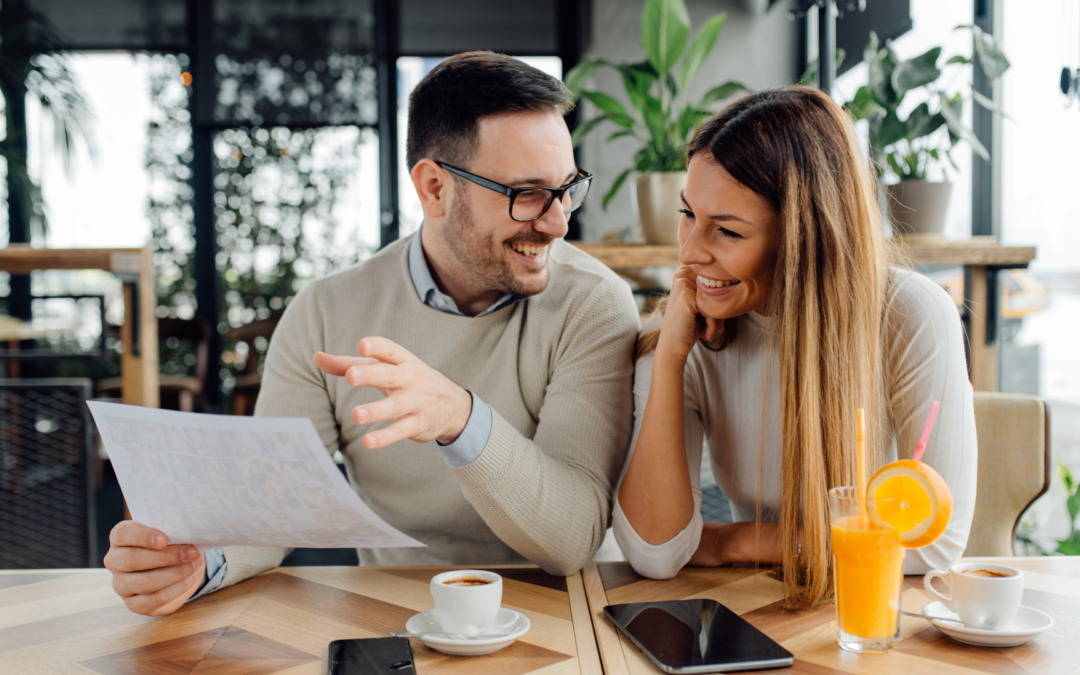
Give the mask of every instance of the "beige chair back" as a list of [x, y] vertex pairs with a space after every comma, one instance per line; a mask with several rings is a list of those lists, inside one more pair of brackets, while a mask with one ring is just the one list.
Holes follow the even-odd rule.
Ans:
[[1042, 400], [1029, 396], [975, 391], [974, 400], [979, 457], [978, 466], [977, 495], [972, 526], [964, 556], [1012, 556], [1016, 530], [1019, 520], [1028, 507], [1050, 487], [1050, 466], [1049, 410]]

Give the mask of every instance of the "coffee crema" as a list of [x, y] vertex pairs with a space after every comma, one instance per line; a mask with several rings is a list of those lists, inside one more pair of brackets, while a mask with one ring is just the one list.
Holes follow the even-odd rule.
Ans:
[[1004, 578], [1014, 576], [1011, 574], [982, 569], [978, 569], [976, 570], [962, 570], [961, 573], [966, 575], [989, 578]]
[[492, 580], [474, 576], [468, 576], [444, 580], [441, 583], [454, 586], [478, 586], [487, 585], [493, 583]]

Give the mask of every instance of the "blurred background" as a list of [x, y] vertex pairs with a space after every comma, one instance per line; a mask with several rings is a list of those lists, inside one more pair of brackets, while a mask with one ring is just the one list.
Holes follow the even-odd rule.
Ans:
[[[57, 248], [152, 248], [157, 317], [162, 407], [250, 415], [257, 392], [261, 362], [277, 319], [296, 292], [312, 279], [361, 260], [418, 227], [423, 217], [403, 163], [408, 94], [444, 57], [461, 51], [487, 49], [514, 55], [559, 78], [596, 59], [618, 64], [644, 62], [642, 0], [150, 0], [1, 0], [0, 5], [0, 74], [4, 111], [0, 159], [0, 245]], [[922, 179], [953, 184], [941, 235], [952, 242], [981, 237], [997, 243], [1038, 247], [1032, 263], [995, 274], [996, 389], [1044, 397], [1050, 406], [1053, 461], [1080, 476], [1080, 351], [1073, 346], [1080, 326], [1080, 102], [1075, 79], [1080, 67], [1080, 0], [833, 0], [837, 55], [831, 93], [840, 103], [855, 102], [874, 75], [863, 53], [873, 31], [887, 59], [912, 60], [940, 46], [939, 74], [896, 104], [900, 118], [910, 118], [920, 104], [943, 105], [936, 96], [960, 92], [965, 104], [936, 137], [951, 154], [919, 174]], [[105, 270], [54, 270], [0, 276], [0, 327], [9, 326], [0, 358], [7, 383], [52, 378], [89, 380], [88, 396], [119, 398], [123, 279]], [[800, 82], [818, 86], [822, 15], [815, 3], [790, 0], [685, 0], [691, 38], [723, 12], [716, 41], [679, 95], [712, 111], [745, 92]], [[644, 241], [633, 180], [616, 187], [627, 166], [635, 167], [642, 143], [630, 133], [620, 136], [605, 99], [589, 96], [566, 119], [576, 134], [578, 164], [596, 175], [591, 197], [573, 219], [568, 239], [615, 244]], [[1073, 485], [1053, 475], [1050, 491], [1027, 512], [1018, 545], [1025, 553], [1058, 552], [1074, 532]], [[86, 544], [92, 562], [100, 562], [108, 529], [121, 517], [121, 503], [105, 457], [93, 442], [86, 490], [90, 520]], [[619, 69], [579, 68], [574, 90], [604, 93], [631, 107]], [[15, 413], [8, 405], [0, 431], [0, 490], [13, 489]], [[624, 269], [644, 302], [671, 277], [663, 265]], [[963, 312], [965, 275], [961, 265], [920, 267], [952, 292]], [[1008, 69], [992, 82], [969, 59], [983, 47], [1007, 55]], [[62, 423], [40, 414], [27, 422], [41, 438]], [[869, 151], [881, 114], [856, 124]], [[711, 518], [731, 517], [717, 489]], [[580, 126], [605, 114], [609, 120], [587, 130]], [[883, 165], [883, 183], [902, 179]]]

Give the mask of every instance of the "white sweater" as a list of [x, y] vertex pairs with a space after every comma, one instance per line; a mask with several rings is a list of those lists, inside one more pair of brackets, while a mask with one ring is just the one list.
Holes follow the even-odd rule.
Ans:
[[[685, 440], [695, 507], [691, 522], [669, 541], [654, 546], [644, 541], [632, 527], [616, 499], [612, 524], [616, 538], [635, 570], [648, 578], [671, 578], [686, 564], [698, 546], [703, 527], [701, 515], [700, 465], [705, 441], [718, 484], [731, 501], [736, 522], [754, 520], [760, 465], [763, 520], [777, 521], [781, 502], [780, 419], [777, 354], [768, 359], [774, 320], [752, 312], [741, 319], [737, 339], [723, 351], [714, 352], [697, 345], [690, 353], [684, 372]], [[916, 574], [955, 563], [965, 549], [975, 504], [977, 469], [977, 448], [972, 388], [968, 379], [961, 322], [954, 303], [943, 289], [922, 275], [895, 270], [884, 332], [885, 427], [893, 438], [885, 461], [912, 457], [933, 399], [943, 403], [922, 460], [939, 472], [950, 488], [954, 502], [951, 522], [938, 541], [927, 547], [906, 551], [905, 574]], [[627, 466], [638, 438], [648, 396], [653, 358], [652, 352], [638, 360], [634, 379], [635, 423]], [[767, 400], [765, 396], [766, 363], [771, 366]]]

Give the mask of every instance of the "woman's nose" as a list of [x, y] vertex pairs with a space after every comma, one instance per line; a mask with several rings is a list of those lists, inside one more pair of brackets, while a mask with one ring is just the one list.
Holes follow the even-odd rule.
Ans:
[[703, 264], [710, 262], [712, 258], [711, 255], [705, 246], [698, 228], [691, 223], [686, 222], [688, 219], [683, 215], [683, 222], [680, 227], [685, 234], [680, 247], [679, 256], [680, 263], [684, 265]]

